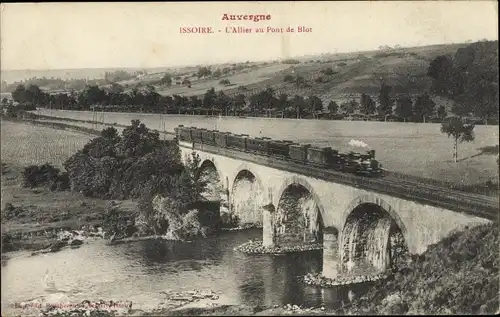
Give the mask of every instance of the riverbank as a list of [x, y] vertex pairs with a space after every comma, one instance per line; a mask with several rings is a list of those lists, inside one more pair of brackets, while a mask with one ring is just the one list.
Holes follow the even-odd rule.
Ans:
[[422, 314], [500, 314], [499, 291], [499, 269], [500, 265], [498, 249], [500, 243], [499, 232], [499, 220], [495, 222], [453, 233], [438, 243], [430, 246], [426, 252], [414, 258], [412, 262], [395, 269], [391, 277], [386, 280], [376, 282], [365, 295], [353, 301], [350, 308], [351, 314], [367, 314], [382, 315], [405, 314], [409, 315]]
[[[113, 203], [107, 200], [85, 197], [81, 194], [69, 191], [51, 191], [46, 187], [32, 188], [26, 188], [22, 186], [22, 167], [6, 163], [2, 168], [1, 180], [2, 184], [2, 252], [25, 250], [31, 251], [48, 249], [55, 247], [54, 252], [62, 247], [60, 233], [64, 231], [77, 231], [82, 230], [90, 232], [97, 231], [103, 220], [103, 211]], [[114, 207], [118, 208], [128, 215], [135, 215], [138, 211], [137, 202], [129, 201], [115, 201]]]

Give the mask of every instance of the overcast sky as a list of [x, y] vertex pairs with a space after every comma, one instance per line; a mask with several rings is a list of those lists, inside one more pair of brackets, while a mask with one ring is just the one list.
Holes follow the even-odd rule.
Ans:
[[[271, 59], [317, 53], [345, 52], [376, 49], [381, 45], [418, 46], [445, 43], [459, 43], [467, 40], [498, 39], [497, 17], [498, 7], [496, 1], [398, 2], [300, 2], [232, 3], [228, 2], [210, 3], [78, 3], [2, 4], [1, 19], [1, 69], [41, 69], [127, 67], [164, 67], [180, 65]], [[294, 27], [303, 26], [312, 28], [312, 33], [272, 34], [225, 34], [225, 26], [264, 27]], [[234, 14], [271, 14], [271, 21], [221, 21], [223, 13]], [[180, 34], [180, 26], [209, 26], [214, 28], [215, 34]]]

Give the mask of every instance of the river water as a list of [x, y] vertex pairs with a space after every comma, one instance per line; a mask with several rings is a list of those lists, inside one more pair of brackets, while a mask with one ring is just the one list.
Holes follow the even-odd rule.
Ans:
[[[335, 308], [347, 303], [347, 288], [325, 289], [304, 285], [298, 280], [298, 276], [311, 272], [320, 272], [322, 268], [321, 251], [277, 256], [267, 255], [246, 255], [232, 249], [252, 238], [261, 238], [262, 233], [261, 229], [250, 229], [244, 231], [223, 233], [219, 236], [188, 242], [177, 242], [161, 240], [138, 241], [109, 246], [103, 241], [92, 241], [77, 249], [65, 249], [56, 253], [33, 256], [26, 252], [11, 253], [8, 260], [2, 264], [2, 312], [7, 313], [13, 310], [12, 305], [36, 298], [53, 298], [58, 296], [67, 303], [78, 303], [86, 299], [93, 300], [132, 300], [134, 309], [153, 309], [166, 299], [164, 292], [172, 291], [205, 290], [210, 289], [220, 295], [220, 301], [226, 304], [241, 304], [267, 306], [293, 304], [318, 307], [322, 305]], [[43, 280], [47, 269], [57, 291], [47, 291]]]

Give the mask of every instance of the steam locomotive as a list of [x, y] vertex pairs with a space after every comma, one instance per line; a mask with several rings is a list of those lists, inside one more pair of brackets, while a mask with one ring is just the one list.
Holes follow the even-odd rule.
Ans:
[[365, 154], [353, 152], [345, 153], [340, 153], [330, 147], [314, 147], [309, 144], [300, 144], [287, 140], [275, 140], [265, 137], [250, 137], [244, 134], [235, 134], [213, 130], [202, 129], [194, 127], [185, 127], [181, 125], [175, 128], [175, 133], [178, 140], [184, 142], [205, 144], [242, 151], [255, 153], [261, 155], [271, 156], [323, 168], [331, 169], [342, 172], [365, 176], [376, 177], [382, 175], [382, 166], [375, 158], [375, 150], [367, 151]]

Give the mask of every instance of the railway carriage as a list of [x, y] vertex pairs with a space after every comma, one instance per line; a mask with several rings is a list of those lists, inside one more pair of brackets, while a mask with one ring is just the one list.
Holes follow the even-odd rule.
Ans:
[[295, 144], [291, 144], [289, 147], [289, 155], [292, 160], [303, 162], [307, 162], [307, 149], [312, 146], [309, 144], [303, 145]]
[[245, 148], [246, 143], [246, 139], [244, 136], [232, 134], [228, 134], [230, 135], [227, 135], [227, 147], [239, 150], [243, 150], [244, 151], [246, 147]]
[[257, 147], [258, 152], [265, 155], [269, 155], [269, 147], [270, 139], [268, 138], [255, 138], [255, 143]]
[[269, 142], [269, 146], [268, 151], [269, 155], [274, 155], [284, 157], [289, 157], [289, 143], [286, 143], [282, 141], [276, 140], [272, 140]]
[[196, 128], [191, 130], [192, 140], [195, 143], [202, 143], [202, 130], [200, 129], [196, 129]]
[[257, 153], [260, 152], [259, 143], [258, 144], [259, 140], [256, 138], [247, 138], [247, 149], [248, 151]]
[[204, 130], [203, 132], [202, 130], [202, 140], [203, 144], [214, 145], [216, 145], [215, 140], [215, 131], [208, 130]]
[[333, 153], [331, 148], [329, 147], [319, 148], [321, 147], [309, 147], [307, 150], [307, 161], [311, 163], [326, 166], [330, 166], [332, 163]]
[[214, 132], [215, 143], [220, 147], [226, 148], [227, 146], [227, 138], [229, 134], [228, 132], [216, 132], [215, 134]]
[[288, 140], [275, 140], [265, 137], [258, 137], [252, 138], [245, 134], [234, 134], [227, 132], [222, 132], [215, 130], [200, 129], [193, 127], [185, 127], [181, 125], [175, 128], [176, 138], [181, 141], [208, 144], [218, 146], [224, 148], [229, 148], [241, 151], [248, 151], [265, 155], [279, 157], [323, 168], [337, 170], [345, 173], [349, 173], [366, 176], [382, 176], [382, 166], [375, 158], [375, 150], [370, 150], [363, 154], [355, 152], [344, 153], [340, 153], [330, 147], [314, 147], [309, 144], [301, 145]]

